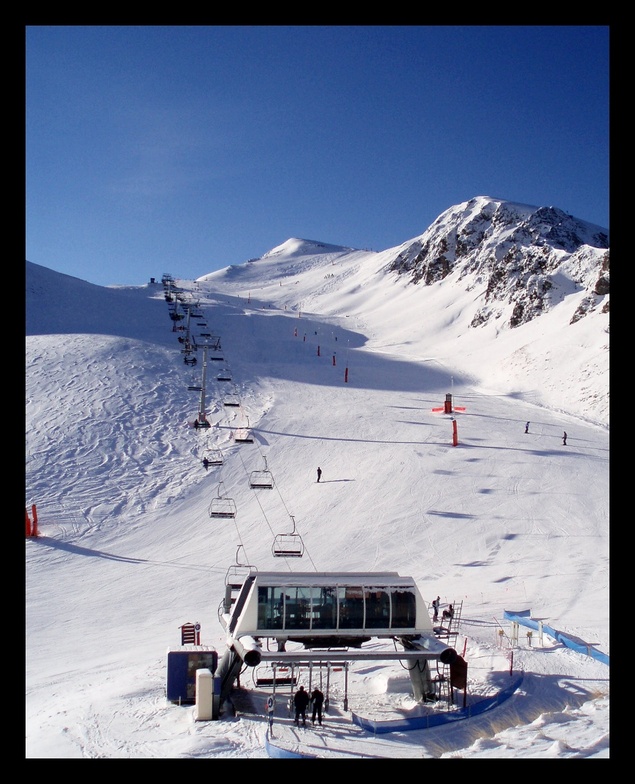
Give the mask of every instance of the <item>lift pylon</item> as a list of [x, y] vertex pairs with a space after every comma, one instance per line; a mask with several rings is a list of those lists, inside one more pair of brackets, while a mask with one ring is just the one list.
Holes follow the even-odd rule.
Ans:
[[203, 345], [203, 352], [202, 375], [200, 398], [198, 415], [194, 423], [194, 427], [199, 428], [208, 428], [211, 426], [207, 418], [205, 406], [206, 388], [207, 358], [207, 346]]

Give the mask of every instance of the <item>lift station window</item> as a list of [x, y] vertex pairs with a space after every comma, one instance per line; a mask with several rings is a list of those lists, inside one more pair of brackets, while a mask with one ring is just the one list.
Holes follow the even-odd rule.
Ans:
[[284, 589], [280, 587], [258, 587], [258, 629], [282, 629], [284, 616]]
[[391, 628], [415, 628], [416, 622], [416, 597], [412, 591], [405, 589], [396, 589], [391, 593], [392, 603], [392, 615]]
[[390, 628], [390, 595], [385, 591], [378, 589], [367, 589], [364, 596], [366, 609], [365, 624], [365, 628], [380, 628], [385, 629]]
[[313, 629], [332, 629], [337, 627], [337, 605], [336, 592], [334, 588], [325, 587], [317, 588], [313, 588], [314, 594], [314, 599], [311, 612], [312, 626]]
[[339, 618], [339, 628], [343, 629], [358, 628], [364, 628], [364, 592], [362, 587], [340, 586], [338, 590]]
[[311, 630], [416, 628], [416, 597], [414, 591], [404, 588], [349, 586], [258, 586], [258, 629]]

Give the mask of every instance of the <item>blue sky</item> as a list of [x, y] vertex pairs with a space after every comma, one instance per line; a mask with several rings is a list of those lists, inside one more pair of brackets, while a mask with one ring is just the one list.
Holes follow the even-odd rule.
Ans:
[[533, 205], [558, 207], [578, 218], [609, 228], [609, 26], [26, 26], [26, 255], [29, 261], [98, 284], [142, 284], [167, 272], [188, 279], [259, 256], [291, 237], [380, 251], [420, 235], [447, 208], [481, 194]]

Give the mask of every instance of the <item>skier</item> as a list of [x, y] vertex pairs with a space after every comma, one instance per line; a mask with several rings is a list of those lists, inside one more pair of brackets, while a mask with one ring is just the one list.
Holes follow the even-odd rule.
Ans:
[[319, 483], [321, 478], [322, 472], [322, 470], [319, 466], [317, 469], [317, 482]]
[[295, 709], [295, 724], [299, 726], [299, 718], [302, 717], [302, 726], [306, 726], [306, 709], [309, 703], [309, 696], [305, 690], [304, 686], [300, 686], [298, 691], [294, 695], [293, 701]]
[[432, 601], [433, 613], [433, 622], [437, 622], [438, 620], [438, 615], [440, 603], [440, 597], [438, 596]]
[[322, 727], [322, 708], [324, 700], [324, 694], [316, 687], [311, 694], [310, 699], [312, 706], [312, 725], [315, 725], [316, 715], [318, 720], [318, 724]]
[[268, 719], [269, 726], [271, 730], [273, 726], [274, 713], [275, 705], [275, 699], [273, 696], [269, 696], [266, 703], [266, 710]]
[[564, 431], [563, 436], [563, 445], [567, 445], [567, 435], [566, 431]]
[[525, 426], [525, 433], [527, 434], [529, 432], [529, 428], [530, 422], [527, 422]]

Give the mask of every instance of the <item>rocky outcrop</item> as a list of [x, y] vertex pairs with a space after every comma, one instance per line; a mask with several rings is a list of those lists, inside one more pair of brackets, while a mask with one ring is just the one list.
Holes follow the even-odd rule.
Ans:
[[535, 207], [487, 197], [477, 197], [444, 212], [420, 237], [401, 245], [396, 256], [386, 269], [401, 276], [407, 275], [413, 284], [433, 285], [451, 275], [467, 289], [481, 289], [479, 305], [470, 325], [475, 329], [494, 318], [503, 320], [509, 328], [515, 328], [534, 319], [570, 294], [584, 292], [584, 297], [572, 318], [572, 324], [597, 308], [607, 313], [609, 306], [609, 239], [607, 230], [577, 219], [554, 207]]

